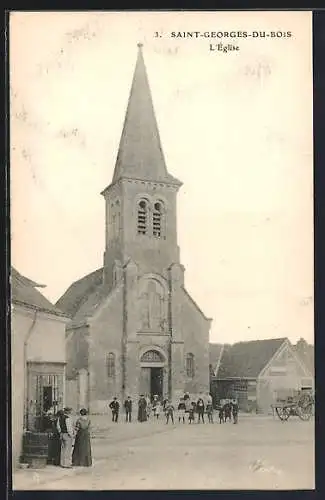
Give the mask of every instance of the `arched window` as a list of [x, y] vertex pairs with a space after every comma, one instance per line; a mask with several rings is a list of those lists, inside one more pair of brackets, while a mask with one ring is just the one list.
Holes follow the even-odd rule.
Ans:
[[107, 357], [107, 376], [110, 378], [114, 378], [115, 376], [115, 368], [116, 370], [115, 361], [115, 354], [111, 352], [110, 352]]
[[192, 353], [188, 353], [186, 357], [186, 371], [187, 377], [192, 378], [194, 377], [195, 373], [195, 359], [193, 354]]
[[163, 362], [164, 360], [161, 354], [157, 351], [153, 350], [149, 350], [144, 353], [141, 358], [141, 362]]
[[157, 238], [161, 238], [162, 236], [162, 215], [163, 208], [161, 203], [157, 201], [154, 205], [153, 214], [153, 236]]
[[137, 233], [145, 235], [148, 231], [148, 204], [146, 200], [142, 200], [138, 203], [137, 216]]

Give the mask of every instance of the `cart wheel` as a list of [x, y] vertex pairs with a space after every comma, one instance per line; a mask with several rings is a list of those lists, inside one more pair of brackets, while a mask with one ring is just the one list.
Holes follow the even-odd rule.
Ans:
[[276, 407], [276, 412], [281, 421], [287, 421], [290, 415], [290, 409], [285, 407], [277, 408]]
[[299, 418], [304, 421], [309, 421], [312, 415], [312, 405], [306, 405], [308, 406], [303, 406], [298, 408], [297, 411]]

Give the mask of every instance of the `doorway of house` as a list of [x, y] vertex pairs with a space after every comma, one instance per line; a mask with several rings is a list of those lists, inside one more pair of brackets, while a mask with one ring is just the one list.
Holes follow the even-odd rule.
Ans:
[[52, 407], [53, 403], [53, 390], [52, 386], [43, 386], [43, 399], [42, 403], [43, 411], [44, 412], [46, 413]]

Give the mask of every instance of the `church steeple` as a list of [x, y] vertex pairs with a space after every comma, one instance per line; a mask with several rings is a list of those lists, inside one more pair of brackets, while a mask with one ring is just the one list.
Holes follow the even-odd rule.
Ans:
[[104, 266], [104, 283], [113, 283], [118, 281], [121, 266], [130, 259], [136, 264], [138, 273], [166, 273], [170, 265], [179, 262], [179, 248], [177, 244], [176, 199], [181, 182], [168, 173], [162, 149], [147, 76], [141, 45], [139, 45], [136, 65], [112, 182], [102, 193], [105, 199], [106, 212]]
[[123, 128], [112, 182], [114, 183], [121, 178], [127, 178], [171, 183], [180, 185], [181, 183], [168, 173], [166, 166], [152, 100], [149, 84], [142, 51], [142, 44], [139, 43], [137, 59], [132, 84]]

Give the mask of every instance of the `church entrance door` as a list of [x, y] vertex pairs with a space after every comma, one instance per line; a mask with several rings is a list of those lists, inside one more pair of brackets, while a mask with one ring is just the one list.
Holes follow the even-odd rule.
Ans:
[[146, 351], [141, 357], [140, 360], [141, 371], [140, 378], [140, 394], [143, 394], [153, 398], [154, 395], [158, 395], [159, 399], [163, 396], [164, 390], [164, 368], [166, 364], [166, 357], [160, 352], [154, 349]]
[[141, 370], [139, 393], [144, 395], [145, 396], [150, 394], [150, 391], [151, 371], [150, 367], [142, 367]]
[[163, 367], [142, 367], [141, 369], [140, 390], [140, 394], [148, 395], [151, 399], [154, 395], [158, 395], [159, 397], [163, 396]]
[[151, 381], [150, 386], [151, 392], [150, 390], [152, 398], [155, 394], [156, 395], [160, 398], [162, 398], [163, 394], [163, 368], [159, 367], [154, 367], [150, 369], [151, 371]]

